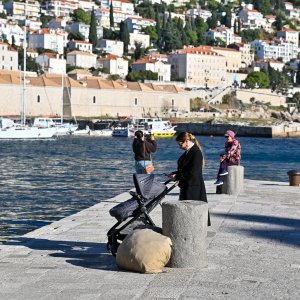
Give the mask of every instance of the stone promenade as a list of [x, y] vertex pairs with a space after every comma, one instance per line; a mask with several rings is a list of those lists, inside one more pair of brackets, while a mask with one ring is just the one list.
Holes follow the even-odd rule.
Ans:
[[[177, 269], [165, 268], [165, 272], [158, 274], [143, 274], [121, 271], [115, 266], [115, 259], [106, 251], [106, 232], [116, 221], [107, 213], [112, 206], [129, 198], [129, 194], [125, 193], [25, 235], [11, 240], [0, 247], [0, 300], [78, 299], [86, 300], [93, 299], [218, 299], [300, 299], [300, 187], [289, 187], [287, 183], [263, 181], [245, 180], [245, 190], [240, 196], [217, 195], [212, 181], [206, 182], [212, 225], [208, 231], [208, 267], [202, 270], [192, 269]], [[161, 225], [161, 208], [159, 205], [151, 214], [157, 224]], [[164, 199], [177, 201], [178, 190], [174, 190]]]

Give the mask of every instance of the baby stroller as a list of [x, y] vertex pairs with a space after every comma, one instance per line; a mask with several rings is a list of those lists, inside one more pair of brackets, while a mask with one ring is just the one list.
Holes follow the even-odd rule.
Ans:
[[133, 179], [136, 190], [136, 192], [130, 192], [132, 198], [111, 208], [109, 212], [111, 216], [115, 217], [117, 219], [117, 223], [109, 230], [107, 234], [108, 239], [107, 248], [115, 257], [118, 247], [125, 237], [135, 228], [140, 226], [157, 228], [149, 215], [150, 213], [161, 201], [177, 184], [176, 182], [168, 188], [167, 185], [171, 180], [162, 183], [156, 180], [154, 174], [134, 174]]

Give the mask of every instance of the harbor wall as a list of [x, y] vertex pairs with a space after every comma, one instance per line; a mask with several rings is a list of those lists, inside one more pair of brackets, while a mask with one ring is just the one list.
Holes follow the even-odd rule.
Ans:
[[300, 137], [300, 123], [294, 123], [286, 125], [274, 126], [263, 126], [259, 127], [255, 126], [245, 126], [226, 124], [220, 124], [198, 123], [178, 123], [176, 129], [177, 132], [185, 131], [190, 132], [197, 135], [204, 135], [223, 136], [225, 132], [229, 129], [234, 131], [238, 136], [253, 137]]

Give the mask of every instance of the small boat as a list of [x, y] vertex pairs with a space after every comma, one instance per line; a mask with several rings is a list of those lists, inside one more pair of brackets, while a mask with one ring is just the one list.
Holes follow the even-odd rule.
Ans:
[[176, 132], [175, 129], [176, 126], [172, 126], [170, 122], [171, 121], [164, 121], [159, 118], [139, 118], [134, 121], [134, 127], [130, 129], [133, 133], [133, 135], [136, 130], [141, 130], [145, 133], [151, 133], [155, 137], [165, 138], [169, 138], [174, 136]]
[[78, 125], [69, 123], [61, 123], [61, 119], [60, 118], [40, 117], [34, 119], [33, 127], [44, 128], [56, 128], [56, 135], [59, 136], [72, 134], [78, 127]]
[[14, 123], [14, 121], [10, 119], [6, 118], [0, 118], [0, 139], [48, 139], [54, 137], [56, 133], [56, 129], [54, 128], [45, 128], [31, 127], [26, 125]]
[[133, 136], [132, 131], [129, 129], [133, 128], [132, 121], [133, 120], [125, 120], [122, 122], [117, 122], [114, 126], [113, 133], [112, 131], [112, 136], [117, 137], [126, 137]]
[[112, 136], [113, 132], [113, 130], [111, 127], [111, 122], [107, 123], [108, 122], [96, 122], [92, 124], [92, 129], [90, 125], [90, 135], [93, 136]]

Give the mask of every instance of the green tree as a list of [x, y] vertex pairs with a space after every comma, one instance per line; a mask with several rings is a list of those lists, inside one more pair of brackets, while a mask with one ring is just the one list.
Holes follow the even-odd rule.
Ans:
[[123, 40], [124, 46], [124, 53], [128, 53], [128, 48], [130, 41], [130, 35], [129, 30], [127, 25], [128, 24], [123, 21], [122, 20], [120, 24], [120, 28], [119, 37], [122, 42]]
[[143, 29], [143, 30], [146, 34], [150, 36], [150, 40], [152, 43], [156, 43], [158, 40], [158, 35], [155, 27], [153, 26], [149, 26]]
[[275, 22], [276, 30], [278, 31], [282, 30], [283, 26], [282, 18], [280, 14], [279, 13], [276, 17]]
[[85, 39], [85, 38], [81, 33], [71, 32], [68, 34], [68, 39], [71, 40], [73, 39], [76, 40], [84, 41]]
[[118, 33], [110, 28], [103, 27], [103, 37], [104, 39], [108, 39], [115, 40], [119, 38], [119, 33]]
[[296, 84], [299, 85], [300, 85], [300, 63], [298, 63], [298, 67], [296, 75]]
[[208, 27], [211, 29], [215, 29], [217, 26], [218, 20], [217, 13], [218, 12], [214, 11], [213, 10], [212, 15], [209, 19], [208, 17], [207, 21]]
[[148, 71], [133, 71], [127, 74], [126, 79], [128, 81], [135, 81], [133, 82], [139, 81], [143, 82], [146, 80], [158, 80], [158, 74], [154, 72], [150, 71], [146, 70]]
[[48, 22], [52, 19], [54, 18], [51, 16], [46, 15], [42, 13], [40, 17], [40, 21], [42, 22], [41, 28], [47, 28], [48, 26]]
[[110, 27], [114, 27], [114, 17], [113, 6], [112, 1], [110, 5], [109, 17], [110, 23]]
[[96, 18], [95, 16], [94, 9], [92, 9], [90, 21], [89, 36], [89, 42], [92, 43], [93, 47], [93, 49], [95, 49], [97, 45], [98, 41], [97, 32]]
[[242, 41], [245, 42], [249, 42], [253, 41], [257, 39], [262, 39], [263, 35], [262, 31], [259, 29], [247, 29], [240, 32], [240, 36], [242, 37]]
[[80, 8], [76, 9], [75, 9], [71, 15], [73, 21], [76, 22], [82, 22], [88, 25], [89, 23], [90, 25], [90, 15], [82, 9]]
[[271, 89], [275, 91], [275, 90], [279, 91], [277, 90], [287, 89], [291, 84], [291, 80], [289, 76], [287, 74], [285, 70], [281, 71], [276, 70], [269, 66], [268, 69], [268, 73], [270, 84]]
[[135, 42], [135, 46], [134, 55], [135, 60], [137, 60], [145, 55], [145, 50], [142, 46], [142, 43], [138, 42]]
[[257, 87], [262, 88], [268, 88], [270, 84], [269, 79], [266, 73], [264, 72], [253, 72], [249, 74], [248, 75], [244, 81], [247, 87], [252, 89]]

